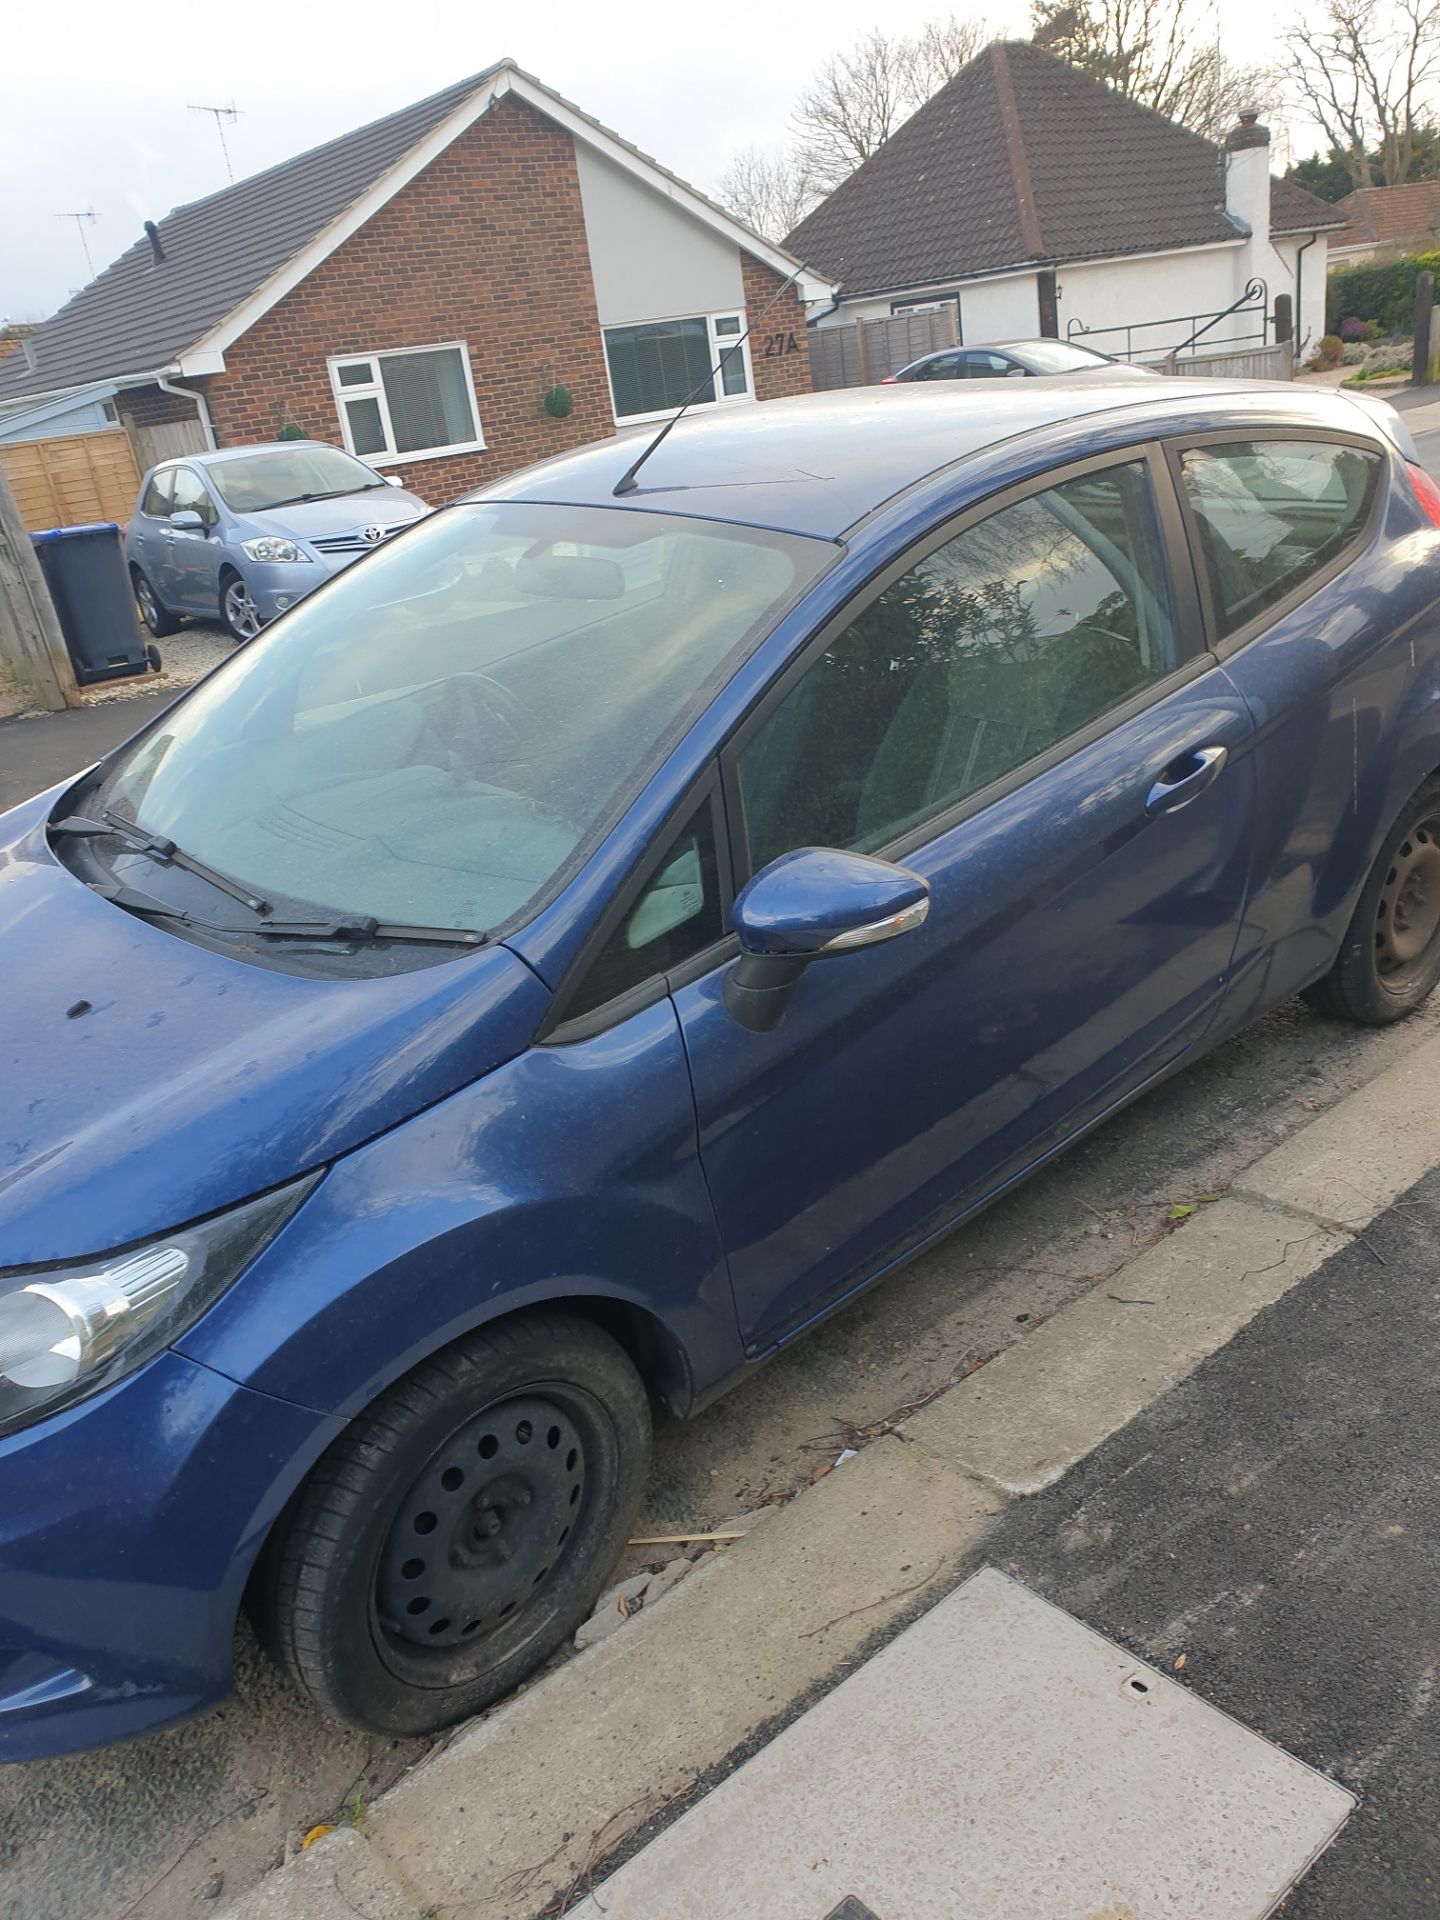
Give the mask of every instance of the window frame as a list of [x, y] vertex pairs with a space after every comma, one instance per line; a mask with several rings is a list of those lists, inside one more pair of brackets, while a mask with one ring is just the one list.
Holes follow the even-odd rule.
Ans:
[[163, 511], [157, 512], [146, 504], [152, 492], [156, 491], [173, 504], [173, 481], [178, 462], [170, 462], [152, 471], [142, 491], [139, 512], [148, 519], [160, 523], [169, 523], [169, 505]]
[[749, 740], [820, 656], [888, 587], [935, 551], [981, 522], [1034, 495], [1112, 466], [1144, 464], [1150, 476], [1163, 559], [1168, 571], [1172, 613], [1182, 663], [1164, 677], [1033, 758], [871, 852], [878, 858], [902, 860], [1132, 719], [1215, 666], [1215, 656], [1208, 646], [1191, 547], [1182, 520], [1176, 479], [1163, 442], [1152, 433], [1141, 442], [1057, 465], [1000, 489], [949, 517], [885, 562], [811, 638], [766, 689], [725, 741], [720, 757], [726, 814], [730, 830], [732, 883], [737, 893], [753, 874], [738, 762]]
[[[1243, 425], [1165, 439], [1164, 452], [1185, 538], [1203, 620], [1208, 652], [1222, 662], [1277, 624], [1354, 563], [1377, 539], [1383, 499], [1398, 451], [1381, 437], [1371, 440], [1361, 433], [1297, 422], [1284, 426], [1251, 427]], [[1268, 443], [1346, 445], [1378, 457], [1378, 467], [1366, 513], [1353, 538], [1322, 568], [1303, 577], [1289, 593], [1258, 612], [1234, 632], [1221, 637], [1222, 623], [1216, 603], [1198, 515], [1189, 499], [1183, 472], [1183, 454], [1195, 448]]]
[[[623, 415], [618, 414], [608, 352], [607, 333], [627, 328], [664, 325], [670, 322], [701, 319], [706, 322], [711, 368], [716, 368], [721, 356], [738, 343], [746, 379], [746, 392], [727, 396], [721, 389], [709, 402], [701, 399], [693, 403], [696, 407], [721, 408], [755, 403], [756, 399], [746, 308], [743, 304], [737, 307], [648, 316], [602, 324], [600, 328], [602, 359], [605, 367], [611, 414], [617, 427], [641, 426], [671, 419], [679, 409], [675, 406]], [[741, 326], [738, 336], [716, 334], [716, 323], [737, 318]], [[721, 387], [721, 377], [712, 372], [712, 386]]]
[[[355, 458], [372, 465], [389, 466], [446, 458], [486, 449], [474, 380], [474, 371], [467, 341], [452, 340], [327, 356], [327, 367], [344, 449]], [[404, 452], [395, 451], [395, 432], [378, 363], [391, 357], [458, 350], [461, 356], [474, 436], [471, 440]], [[345, 401], [370, 398], [376, 400], [388, 448], [369, 454], [358, 452], [353, 442]], [[341, 386], [340, 369], [359, 365], [370, 365], [375, 371], [371, 382]]]
[[[550, 1007], [535, 1036], [534, 1044], [567, 1044], [596, 1035], [659, 1002], [688, 981], [701, 977], [738, 952], [738, 942], [730, 927], [736, 887], [732, 843], [718, 762], [712, 758], [699, 778], [688, 783], [590, 930], [555, 993]], [[722, 935], [668, 972], [659, 970], [610, 999], [574, 1017], [568, 1013], [595, 962], [659, 872], [676, 836], [708, 802], [715, 845]]]

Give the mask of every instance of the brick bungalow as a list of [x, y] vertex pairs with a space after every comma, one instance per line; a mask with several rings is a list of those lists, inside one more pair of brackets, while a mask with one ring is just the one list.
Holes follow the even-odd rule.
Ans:
[[805, 302], [830, 296], [829, 285], [508, 60], [423, 101], [168, 215], [0, 364], [0, 404], [110, 391], [144, 463], [174, 453], [300, 435], [340, 443], [435, 503], [541, 457], [661, 416], [702, 383], [727, 343], [760, 324], [699, 404], [733, 406], [809, 390]]

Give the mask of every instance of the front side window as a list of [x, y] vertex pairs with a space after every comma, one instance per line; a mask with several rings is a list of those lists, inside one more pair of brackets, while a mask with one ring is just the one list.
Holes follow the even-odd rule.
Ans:
[[964, 376], [971, 379], [1005, 377], [1023, 371], [1014, 361], [1001, 354], [986, 352], [970, 352], [965, 357]]
[[[604, 341], [617, 421], [673, 410], [695, 395], [694, 405], [712, 404], [722, 399], [747, 397], [751, 391], [748, 343], [743, 342], [743, 314], [701, 315], [604, 329]], [[726, 359], [718, 374], [713, 371], [723, 355]]]
[[1159, 527], [1147, 467], [1139, 461], [1102, 468], [1027, 497], [958, 534], [884, 589], [808, 668], [760, 726], [739, 755], [739, 776], [753, 871], [793, 848], [810, 845], [876, 850], [1024, 765], [1162, 680], [1181, 664]]
[[331, 361], [331, 377], [346, 444], [352, 453], [367, 458], [439, 453], [483, 445], [467, 350], [462, 342], [439, 346], [386, 352]]
[[168, 517], [171, 507], [176, 469], [170, 468], [155, 473], [147, 485], [141, 504], [141, 510], [148, 516], [160, 518]]
[[196, 511], [207, 525], [213, 525], [218, 516], [213, 502], [200, 476], [192, 468], [182, 467], [174, 470], [172, 495], [169, 510], [171, 514], [183, 510]]
[[[436, 513], [336, 577], [217, 670], [119, 762], [101, 801], [299, 917], [335, 911], [422, 926], [490, 931], [519, 914], [594, 845], [612, 817], [792, 597], [837, 558], [831, 542], [649, 512], [478, 502]], [[681, 924], [691, 880], [678, 871], [666, 899], [632, 928], [637, 949]]]
[[712, 807], [707, 800], [666, 849], [655, 874], [591, 964], [564, 1011], [567, 1020], [588, 1013], [633, 988], [671, 970], [718, 941], [723, 935]]
[[1380, 467], [1380, 455], [1346, 444], [1276, 440], [1204, 446], [1187, 450], [1181, 458], [1184, 486], [1198, 529], [1221, 638], [1233, 632], [1329, 567], [1358, 536], [1368, 519]]

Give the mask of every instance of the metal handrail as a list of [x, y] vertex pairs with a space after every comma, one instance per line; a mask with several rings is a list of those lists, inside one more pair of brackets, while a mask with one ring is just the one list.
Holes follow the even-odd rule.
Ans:
[[[1124, 335], [1124, 356], [1129, 359], [1138, 351], [1146, 351], [1172, 361], [1223, 320], [1241, 311], [1257, 309], [1260, 320], [1259, 330], [1225, 341], [1227, 347], [1257, 341], [1263, 346], [1269, 342], [1269, 319], [1268, 288], [1264, 280], [1257, 276], [1248, 281], [1242, 294], [1225, 309], [1211, 314], [1171, 316], [1164, 319], [1127, 323], [1121, 326], [1090, 328], [1076, 318], [1067, 322], [1066, 339], [1097, 338], [1108, 335]], [[1134, 334], [1140, 332], [1174, 328], [1187, 325], [1192, 330], [1178, 346], [1166, 348], [1157, 343], [1136, 349]]]

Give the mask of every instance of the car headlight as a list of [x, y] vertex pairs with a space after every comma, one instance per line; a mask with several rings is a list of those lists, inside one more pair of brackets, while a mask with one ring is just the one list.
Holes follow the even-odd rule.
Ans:
[[0, 1272], [0, 1436], [100, 1389], [170, 1344], [260, 1253], [319, 1179], [317, 1173], [171, 1234], [90, 1260]]
[[309, 557], [293, 540], [271, 536], [262, 536], [255, 539], [241, 543], [243, 552], [254, 561], [265, 563], [306, 561]]

